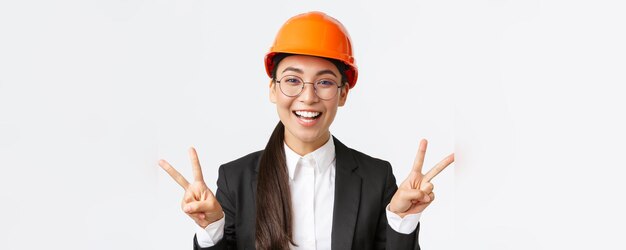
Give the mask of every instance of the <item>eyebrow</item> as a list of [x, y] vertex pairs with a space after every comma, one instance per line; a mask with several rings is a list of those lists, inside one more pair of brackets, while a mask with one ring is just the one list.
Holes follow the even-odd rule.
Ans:
[[[316, 73], [316, 76], [319, 76], [325, 74], [330, 74], [336, 77], [338, 76], [331, 70], [327, 69], [323, 70], [322, 70]], [[301, 69], [293, 67], [288, 67], [281, 72], [283, 73], [287, 71], [292, 71], [297, 73], [304, 74], [304, 71]]]

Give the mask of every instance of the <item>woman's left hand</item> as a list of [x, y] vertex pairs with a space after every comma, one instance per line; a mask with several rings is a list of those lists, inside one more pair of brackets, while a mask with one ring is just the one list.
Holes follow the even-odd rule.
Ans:
[[447, 156], [428, 172], [425, 175], [421, 172], [427, 146], [427, 141], [423, 138], [420, 143], [419, 149], [415, 159], [413, 167], [408, 177], [403, 181], [394, 195], [390, 203], [390, 211], [403, 217], [408, 214], [413, 214], [420, 213], [434, 200], [433, 185], [430, 181], [444, 169], [454, 161], [454, 153]]

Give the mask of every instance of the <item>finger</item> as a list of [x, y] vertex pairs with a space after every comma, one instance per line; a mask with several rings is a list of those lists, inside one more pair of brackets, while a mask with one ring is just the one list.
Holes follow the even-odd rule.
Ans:
[[425, 203], [431, 203], [433, 201], [434, 197], [434, 193], [431, 193], [427, 195], [424, 195], [420, 201], [420, 202]]
[[165, 160], [161, 160], [160, 159], [159, 164], [163, 170], [164, 169], [179, 185], [185, 189], [189, 186], [189, 182], [175, 169], [166, 161]]
[[194, 172], [194, 177], [195, 181], [199, 181], [204, 182], [201, 168], [198, 156], [196, 151], [195, 148], [191, 147], [189, 150], [189, 156], [191, 160], [192, 164], [193, 174]]
[[410, 173], [409, 171], [409, 176], [400, 184], [399, 188], [417, 189], [422, 178], [422, 174], [411, 171]]
[[422, 200], [425, 195], [425, 193], [418, 189], [407, 189], [409, 190], [404, 190], [404, 191], [401, 196], [405, 201]]
[[189, 214], [196, 213], [200, 213], [211, 212], [212, 206], [206, 201], [194, 201], [196, 202], [191, 202], [185, 205], [184, 207], [184, 211]]
[[428, 143], [426, 139], [422, 139], [420, 142], [419, 148], [415, 158], [413, 166], [412, 171], [421, 174], [423, 164]]
[[420, 190], [426, 194], [428, 194], [432, 193], [433, 189], [434, 189], [434, 185], [430, 182], [422, 182], [421, 185]]
[[196, 193], [193, 192], [191, 185], [190, 185], [188, 189], [186, 191], [183, 197], [183, 203], [186, 204], [194, 201], [198, 201], [199, 199], [195, 198], [197, 197]]
[[424, 175], [423, 182], [429, 182], [442, 171], [453, 162], [454, 162], [454, 154], [451, 154], [445, 158], [429, 171], [429, 172]]

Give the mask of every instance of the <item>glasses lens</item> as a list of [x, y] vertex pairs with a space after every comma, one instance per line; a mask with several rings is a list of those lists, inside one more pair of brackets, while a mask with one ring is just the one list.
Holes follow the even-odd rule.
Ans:
[[303, 84], [304, 84], [303, 80], [296, 76], [287, 75], [280, 79], [279, 86], [281, 90], [285, 95], [290, 96], [296, 96], [300, 93], [303, 88]]
[[322, 79], [316, 82], [316, 91], [318, 96], [322, 99], [331, 99], [337, 94], [338, 90], [338, 85], [335, 81], [328, 79]]

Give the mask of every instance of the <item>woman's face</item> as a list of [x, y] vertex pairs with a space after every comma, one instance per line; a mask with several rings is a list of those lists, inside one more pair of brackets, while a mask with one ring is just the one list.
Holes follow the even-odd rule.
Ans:
[[[304, 89], [300, 95], [295, 97], [290, 97], [283, 94], [279, 88], [278, 83], [273, 81], [270, 85], [270, 101], [276, 104], [278, 114], [280, 119], [286, 128], [285, 137], [286, 143], [292, 147], [301, 147], [308, 148], [312, 146], [316, 148], [323, 145], [329, 138], [329, 128], [335, 117], [338, 107], [344, 105], [348, 94], [348, 86], [342, 87], [334, 97], [330, 99], [320, 99], [316, 94], [312, 84], [305, 84]], [[276, 79], [279, 80], [286, 75], [292, 75], [300, 77], [305, 82], [316, 82], [321, 79], [331, 79], [341, 86], [341, 75], [337, 68], [332, 62], [318, 57], [299, 55], [294, 55], [284, 58], [277, 66], [276, 75]], [[291, 145], [295, 143], [299, 145]]]

